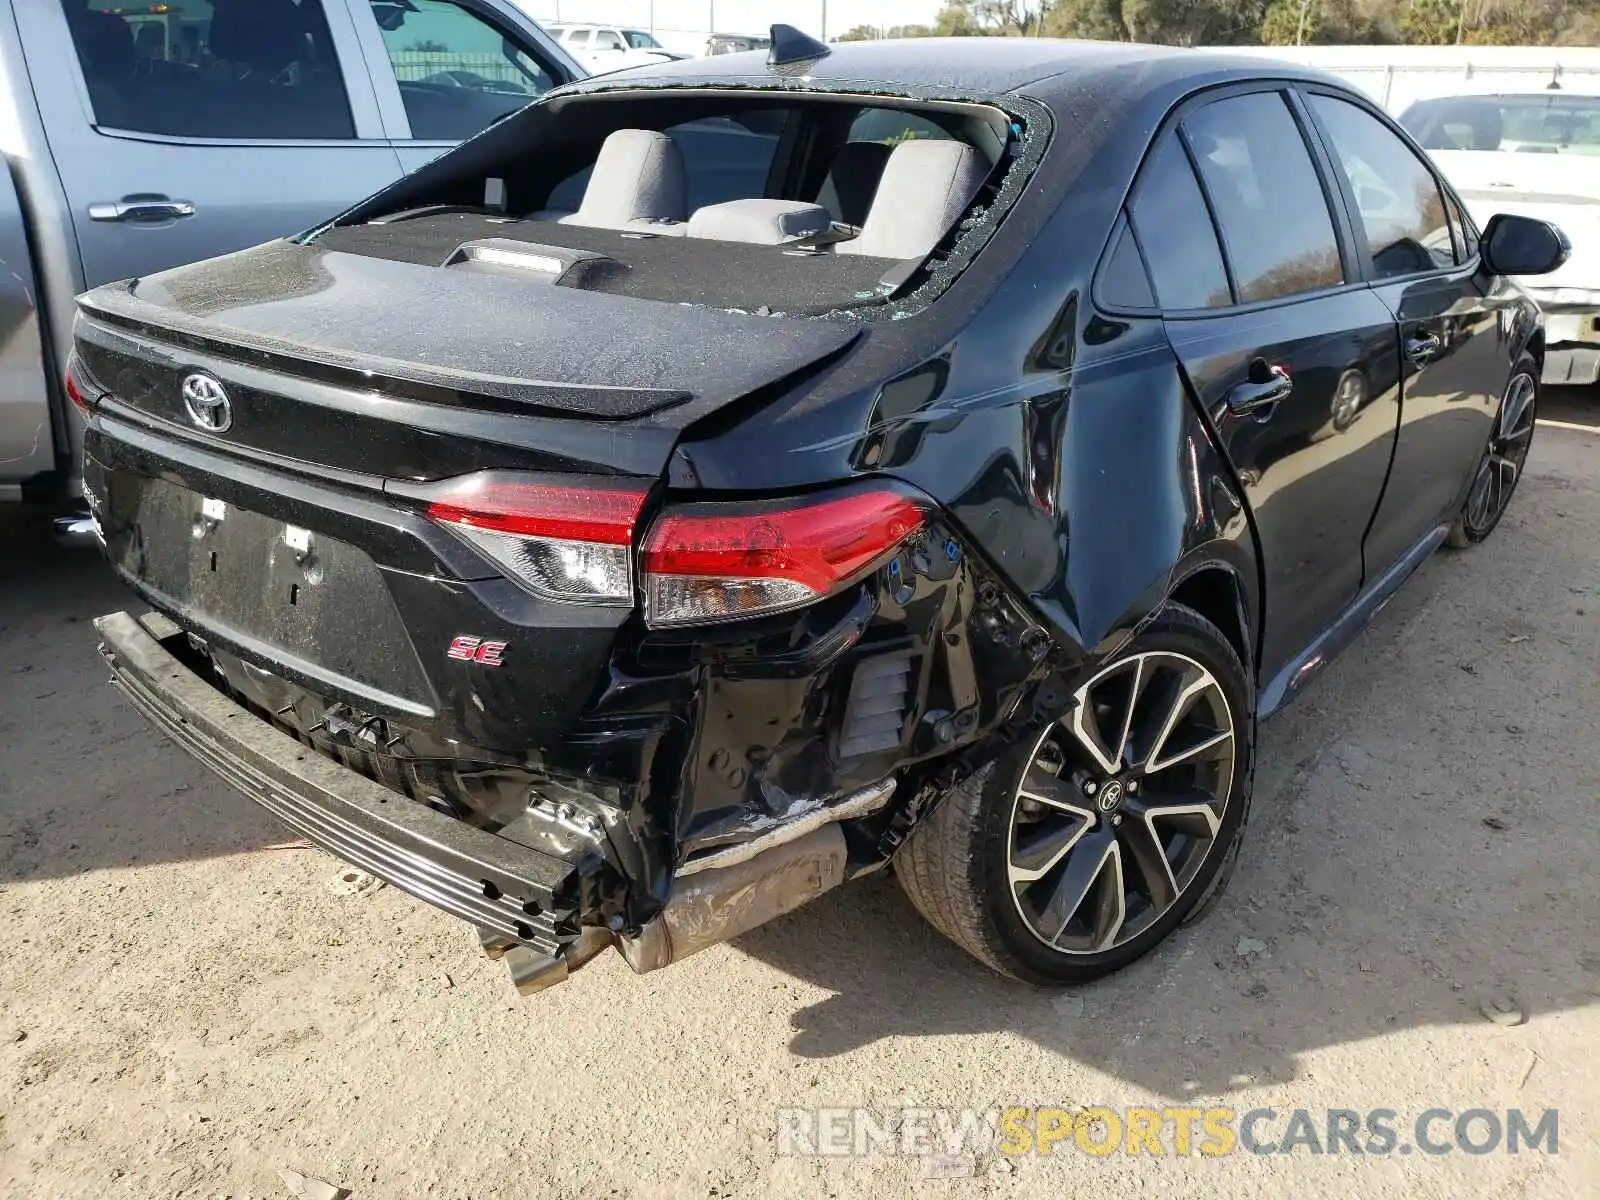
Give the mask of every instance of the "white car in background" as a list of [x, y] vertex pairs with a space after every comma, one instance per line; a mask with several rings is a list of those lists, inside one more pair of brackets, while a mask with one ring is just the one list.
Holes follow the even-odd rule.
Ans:
[[1569, 236], [1573, 255], [1564, 267], [1540, 279], [1518, 281], [1546, 314], [1547, 356], [1543, 380], [1549, 383], [1593, 384], [1600, 381], [1600, 95], [1576, 94], [1565, 89], [1539, 92], [1448, 96], [1419, 101], [1406, 110], [1400, 121], [1431, 155], [1459, 193], [1480, 226], [1500, 211], [1554, 222]]
[[545, 23], [544, 28], [574, 58], [592, 73], [596, 74], [691, 57], [665, 49], [648, 31], [626, 27], [571, 23]]

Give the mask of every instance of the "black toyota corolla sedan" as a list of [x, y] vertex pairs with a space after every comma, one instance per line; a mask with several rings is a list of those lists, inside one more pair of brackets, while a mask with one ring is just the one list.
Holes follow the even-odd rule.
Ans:
[[644, 972], [736, 935], [853, 878], [889, 866], [928, 921], [989, 966], [1029, 982], [1085, 981], [1144, 955], [1216, 894], [1236, 858], [1249, 809], [1257, 725], [1300, 692], [1432, 550], [1481, 542], [1504, 513], [1529, 452], [1544, 348], [1539, 313], [1505, 277], [1551, 271], [1567, 253], [1558, 229], [1506, 216], [1480, 230], [1419, 148], [1373, 103], [1323, 74], [1204, 52], [1002, 38], [826, 47], [780, 27], [771, 52], [667, 64], [563, 87], [309, 234], [84, 296], [68, 388], [88, 415], [85, 474], [109, 561], [154, 612], [97, 622], [113, 678], [160, 729], [315, 844], [472, 924], [525, 992], [550, 984], [609, 945]]

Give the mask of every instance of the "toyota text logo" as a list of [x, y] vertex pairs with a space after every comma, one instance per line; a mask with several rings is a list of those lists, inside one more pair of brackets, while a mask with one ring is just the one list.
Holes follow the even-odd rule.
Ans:
[[217, 433], [224, 432], [230, 427], [232, 418], [231, 407], [226, 391], [216, 379], [204, 374], [192, 374], [183, 379], [181, 393], [186, 410], [194, 424], [207, 431]]

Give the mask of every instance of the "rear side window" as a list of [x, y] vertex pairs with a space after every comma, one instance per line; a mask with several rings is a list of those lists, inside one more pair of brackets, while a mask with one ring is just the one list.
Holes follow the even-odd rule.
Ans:
[[1384, 124], [1356, 105], [1324, 95], [1314, 95], [1310, 100], [1332, 143], [1334, 155], [1349, 182], [1364, 229], [1366, 251], [1374, 273], [1380, 278], [1400, 276], [1455, 266], [1449, 216], [1438, 184], [1424, 162]]
[[1281, 94], [1273, 92], [1235, 96], [1209, 104], [1185, 119], [1184, 126], [1213, 203], [1242, 302], [1270, 300], [1340, 284], [1343, 272], [1332, 218], [1305, 141]]
[[114, 0], [67, 0], [64, 8], [98, 127], [170, 136], [230, 139], [350, 139], [355, 135], [347, 94], [320, 0], [228, 0], [215, 6], [203, 0], [133, 7]]
[[550, 70], [481, 16], [446, 0], [405, 0], [405, 4], [376, 0], [372, 3], [414, 140], [455, 141], [471, 137], [498, 119], [532, 102], [558, 82]]
[[1204, 200], [1183, 147], [1171, 133], [1164, 138], [1142, 171], [1132, 210], [1133, 225], [1149, 266], [1157, 302], [1165, 309], [1199, 309], [1228, 306], [1232, 300], [1222, 257]]
[[1155, 307], [1155, 298], [1137, 246], [1126, 222], [1119, 223], [1100, 281], [1100, 297], [1111, 307], [1137, 309]]

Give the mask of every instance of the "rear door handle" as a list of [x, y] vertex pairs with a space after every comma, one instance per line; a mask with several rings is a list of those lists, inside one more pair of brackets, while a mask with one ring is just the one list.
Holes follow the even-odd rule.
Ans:
[[91, 220], [102, 222], [164, 222], [192, 216], [197, 212], [194, 202], [185, 200], [174, 200], [160, 195], [129, 195], [117, 201], [91, 203], [87, 212]]
[[1237, 413], [1263, 412], [1288, 397], [1292, 392], [1293, 385], [1290, 375], [1281, 365], [1268, 363], [1259, 357], [1250, 363], [1248, 379], [1230, 388], [1225, 397], [1230, 411]]
[[1414, 365], [1421, 367], [1432, 361], [1442, 351], [1442, 341], [1438, 336], [1431, 333], [1413, 333], [1404, 341], [1404, 349], [1407, 357]]

